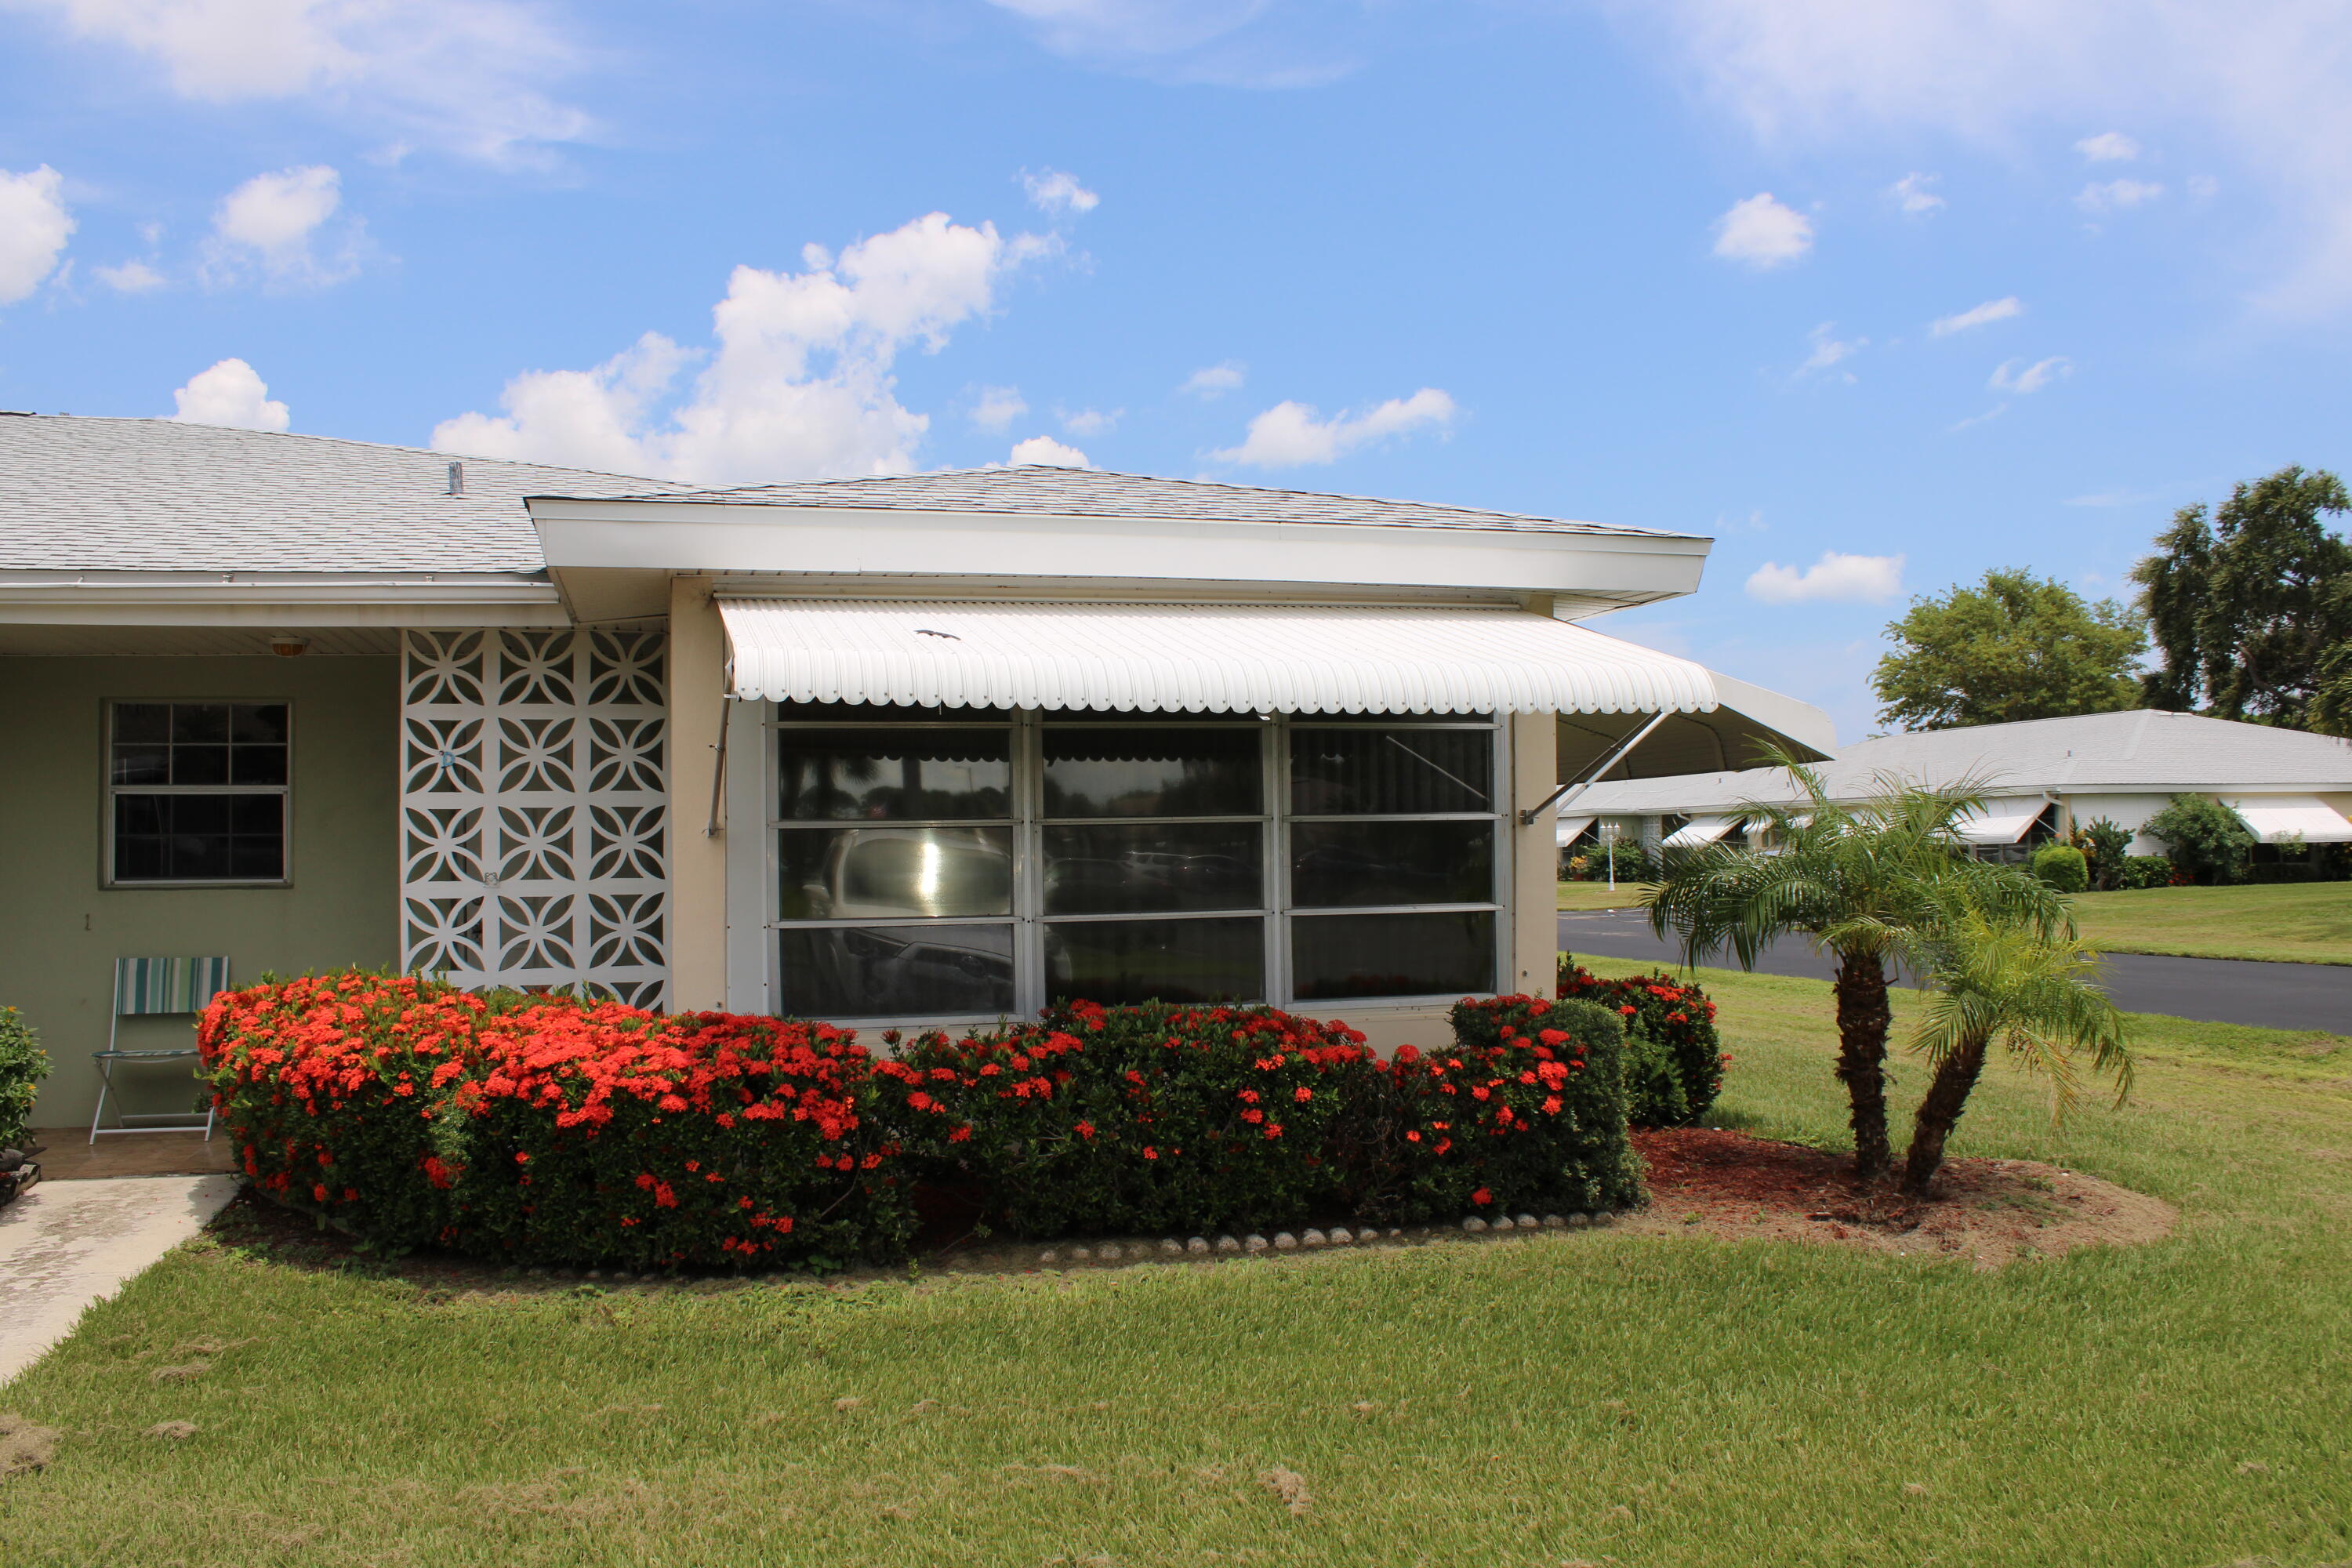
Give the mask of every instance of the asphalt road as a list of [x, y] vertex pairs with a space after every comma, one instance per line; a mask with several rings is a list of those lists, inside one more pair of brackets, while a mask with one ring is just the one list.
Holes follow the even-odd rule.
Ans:
[[[2121, 954], [2104, 958], [2104, 981], [2118, 1005], [2127, 1010], [2199, 1020], [2352, 1034], [2352, 966]], [[1652, 933], [1646, 915], [1636, 910], [1562, 913], [1559, 919], [1559, 945], [1563, 952], [1676, 963], [1680, 950]], [[1785, 942], [1765, 951], [1755, 966], [1759, 973], [1828, 980], [1833, 972], [1831, 962], [1798, 942]], [[1717, 959], [1717, 966], [1734, 967], [1729, 959]]]

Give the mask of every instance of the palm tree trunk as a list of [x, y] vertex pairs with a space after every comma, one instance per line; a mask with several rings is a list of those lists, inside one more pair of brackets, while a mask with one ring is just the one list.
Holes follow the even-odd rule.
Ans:
[[1987, 1039], [1971, 1035], [1943, 1057], [1916, 1115], [1902, 1182], [1903, 1191], [1915, 1197], [1924, 1196], [1943, 1159], [1946, 1142], [1958, 1121], [1986, 1059]]
[[1886, 1111], [1885, 1062], [1892, 1019], [1885, 967], [1876, 953], [1841, 954], [1834, 984], [1841, 1046], [1835, 1074], [1849, 1094], [1857, 1178], [1865, 1184], [1875, 1181], [1888, 1171], [1892, 1158]]

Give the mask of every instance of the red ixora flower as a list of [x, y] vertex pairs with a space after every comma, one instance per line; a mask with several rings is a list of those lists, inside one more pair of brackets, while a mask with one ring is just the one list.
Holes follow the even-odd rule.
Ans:
[[1471, 1195], [1473, 1203], [1479, 1205], [1486, 1205], [1492, 1203], [1492, 1194], [1488, 1189], [1482, 1186], [1475, 1191]]

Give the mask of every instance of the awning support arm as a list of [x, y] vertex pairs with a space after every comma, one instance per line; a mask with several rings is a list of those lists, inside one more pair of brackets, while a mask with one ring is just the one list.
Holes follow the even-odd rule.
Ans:
[[1573, 791], [1580, 791], [1601, 777], [1644, 740], [1668, 717], [1668, 710], [1661, 710], [1630, 737], [1605, 755], [1580, 778], [1562, 784], [1542, 802], [1519, 813], [1520, 826], [1531, 826], [1539, 815]]
[[715, 751], [714, 772], [709, 819], [703, 835], [707, 837], [719, 837], [723, 832], [722, 815], [723, 792], [727, 770], [729, 723], [735, 700], [731, 696], [722, 699], [721, 721]]

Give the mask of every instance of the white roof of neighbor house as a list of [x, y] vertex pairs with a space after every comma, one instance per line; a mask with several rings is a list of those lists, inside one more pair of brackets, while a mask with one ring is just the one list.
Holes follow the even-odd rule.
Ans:
[[[539, 574], [545, 563], [521, 498], [533, 494], [609, 493], [618, 485], [649, 493], [671, 488], [662, 481], [304, 435], [266, 433], [155, 419], [0, 415], [0, 571]], [[448, 464], [464, 464], [464, 494], [447, 495]]]
[[[2274, 727], [2143, 710], [1876, 737], [1841, 748], [1817, 769], [1833, 795], [1854, 799], [1871, 793], [1881, 774], [1942, 786], [1969, 780], [1994, 795], [2322, 790], [2352, 790], [2352, 742]], [[1756, 768], [1738, 772], [1683, 774], [1594, 784], [1575, 797], [1574, 809], [1608, 815], [1695, 814], [1725, 810], [1747, 801], [1794, 799], [1793, 783], [1780, 769]]]
[[1248, 605], [823, 601], [722, 596], [718, 601], [730, 641], [733, 696], [749, 700], [837, 701], [1057, 710], [1338, 713], [1634, 712], [1710, 710], [1722, 700], [1711, 673], [1693, 662], [1546, 616], [1507, 608]]
[[[858, 508], [1062, 516], [1519, 531], [1668, 539], [1696, 538], [1675, 531], [1561, 520], [1413, 501], [1392, 500], [1038, 465], [1028, 465], [898, 476], [824, 480], [664, 494], [651, 499], [738, 505], [815, 508]], [[609, 491], [609, 500], [631, 498]]]

